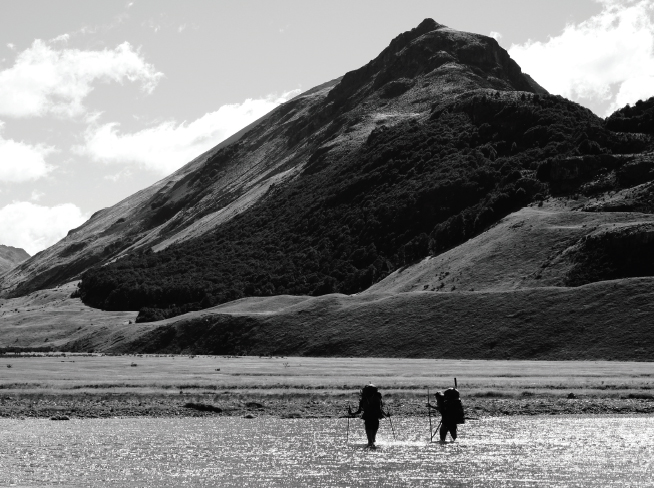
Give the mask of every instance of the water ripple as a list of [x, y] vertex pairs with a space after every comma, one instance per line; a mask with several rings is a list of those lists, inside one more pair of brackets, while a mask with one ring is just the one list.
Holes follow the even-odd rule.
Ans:
[[146, 419], [93, 419], [53, 422], [46, 420], [0, 420], [0, 485], [133, 486], [431, 486], [437, 484], [448, 486], [520, 487], [551, 486], [581, 487], [588, 486], [654, 486], [654, 419], [650, 417], [516, 417], [489, 419], [464, 425], [456, 443], [428, 443], [428, 424], [426, 420], [410, 418], [396, 419], [397, 440], [393, 439], [389, 425], [383, 423], [378, 436], [378, 450], [365, 449], [365, 437], [361, 422], [351, 420], [349, 442], [346, 446], [346, 421], [329, 419], [218, 418]]

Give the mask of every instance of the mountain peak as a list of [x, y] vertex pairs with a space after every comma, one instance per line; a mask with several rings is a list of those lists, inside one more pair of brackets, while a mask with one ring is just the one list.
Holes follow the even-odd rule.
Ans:
[[416, 27], [408, 31], [402, 33], [392, 40], [389, 46], [388, 50], [400, 50], [414, 40], [429, 32], [445, 27], [445, 26], [436, 22], [430, 18], [426, 18]]
[[428, 98], [433, 102], [475, 89], [488, 89], [506, 91], [523, 91], [545, 94], [545, 90], [524, 74], [519, 66], [494, 39], [483, 35], [458, 31], [438, 23], [429, 18], [424, 20], [416, 27], [399, 35], [375, 58], [359, 69], [346, 73], [329, 94], [329, 99], [335, 106], [348, 108], [359, 103], [382, 88], [379, 96], [384, 99], [387, 88], [398, 94], [401, 90], [385, 85], [398, 82], [405, 87], [430, 85], [429, 93], [419, 93], [417, 98]]

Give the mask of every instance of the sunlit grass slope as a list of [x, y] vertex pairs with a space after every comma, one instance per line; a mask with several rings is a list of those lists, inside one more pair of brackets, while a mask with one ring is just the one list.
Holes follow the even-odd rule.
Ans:
[[386, 292], [430, 291], [447, 292], [454, 290], [465, 291], [493, 291], [552, 286], [566, 286], [568, 275], [575, 263], [571, 256], [580, 242], [589, 236], [605, 232], [619, 233], [630, 228], [654, 224], [654, 215], [634, 212], [588, 212], [571, 210], [581, 206], [587, 199], [551, 199], [540, 207], [534, 204], [509, 215], [480, 235], [442, 254], [427, 258], [414, 265], [399, 269], [367, 290], [363, 294]]
[[[650, 361], [654, 359], [654, 330], [651, 319], [654, 315], [654, 278], [636, 278], [569, 288], [550, 287], [492, 292], [417, 292], [355, 296], [332, 295], [308, 298], [297, 304], [285, 297], [247, 300], [165, 321], [133, 341], [125, 341], [107, 349], [119, 352], [189, 352], [209, 354], [232, 354], [236, 353], [288, 355], [506, 359], [597, 359]], [[79, 342], [80, 349], [107, 345]]]
[[112, 332], [135, 321], [137, 313], [129, 311], [102, 311], [84, 305], [79, 298], [70, 298], [77, 285], [76, 281], [55, 288], [38, 291], [22, 297], [10, 299], [0, 299], [0, 349], [13, 348], [58, 348], [72, 340], [84, 336], [93, 335], [111, 330]]

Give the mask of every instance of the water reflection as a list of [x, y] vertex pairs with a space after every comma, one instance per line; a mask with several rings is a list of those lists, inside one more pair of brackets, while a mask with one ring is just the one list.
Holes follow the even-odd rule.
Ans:
[[428, 426], [426, 419], [397, 419], [395, 442], [389, 426], [383, 423], [378, 436], [379, 446], [375, 452], [367, 449], [362, 425], [357, 420], [350, 423], [350, 442], [346, 445], [346, 420], [319, 419], [305, 420], [220, 418], [72, 420], [68, 422], [54, 422], [46, 420], [0, 420], [0, 485], [28, 485], [59, 484], [81, 486], [308, 486], [431, 486], [437, 484], [455, 486], [654, 486], [654, 419], [650, 417], [514, 417], [471, 422], [463, 427], [457, 443], [427, 444]]

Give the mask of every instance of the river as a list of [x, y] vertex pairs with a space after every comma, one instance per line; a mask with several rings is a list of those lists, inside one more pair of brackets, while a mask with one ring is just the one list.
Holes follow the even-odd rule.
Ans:
[[529, 486], [639, 486], [654, 486], [654, 418], [646, 416], [549, 416], [492, 418], [469, 422], [460, 428], [460, 438], [454, 443], [427, 443], [429, 425], [426, 418], [394, 418], [395, 441], [388, 421], [383, 421], [379, 433], [377, 450], [366, 449], [362, 422], [350, 420], [349, 441], [346, 445], [347, 419], [207, 418], [156, 418], [74, 419], [69, 421], [27, 420], [0, 420], [0, 486], [11, 486], [299, 486], [478, 486], [482, 487]]

